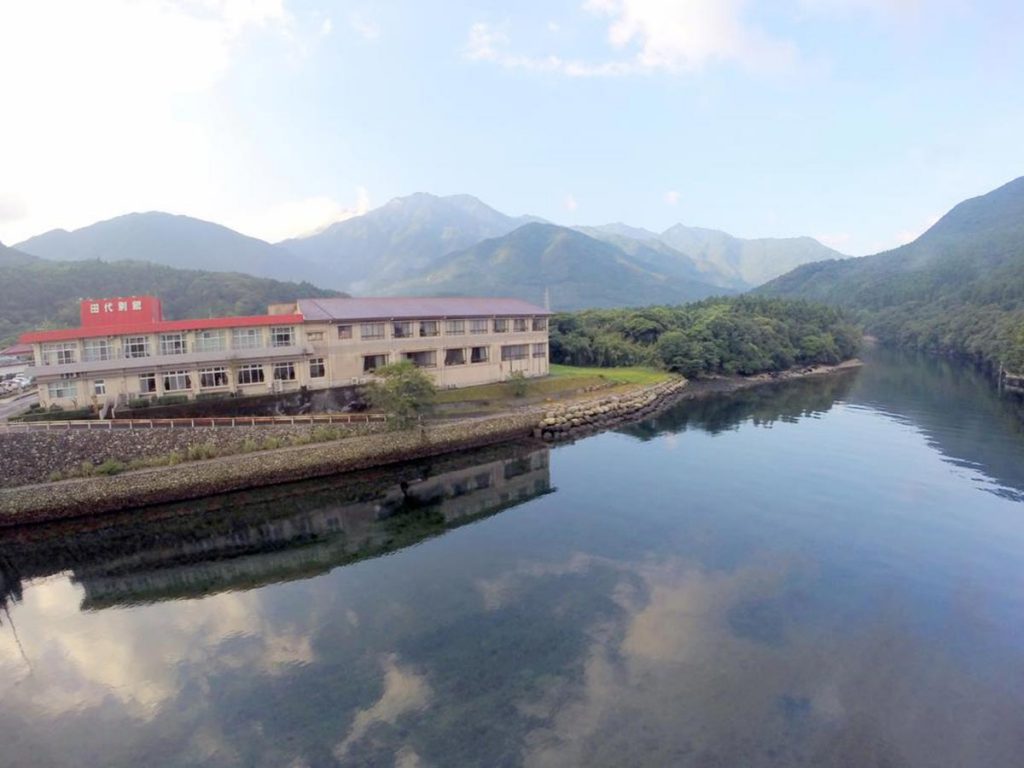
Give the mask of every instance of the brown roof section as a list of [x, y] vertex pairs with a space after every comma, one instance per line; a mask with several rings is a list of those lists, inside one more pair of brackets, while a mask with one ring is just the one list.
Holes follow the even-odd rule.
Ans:
[[300, 312], [307, 321], [343, 321], [437, 318], [458, 318], [537, 315], [551, 315], [550, 311], [525, 301], [513, 298], [455, 297], [372, 297], [368, 298], [339, 298], [303, 299], [298, 302]]

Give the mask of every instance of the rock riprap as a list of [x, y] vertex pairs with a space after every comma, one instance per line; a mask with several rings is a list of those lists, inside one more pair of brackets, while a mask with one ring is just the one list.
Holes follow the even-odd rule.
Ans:
[[651, 415], [684, 389], [687, 382], [682, 377], [673, 379], [630, 393], [572, 404], [548, 411], [534, 429], [534, 436], [548, 441], [571, 439], [614, 426], [619, 423]]

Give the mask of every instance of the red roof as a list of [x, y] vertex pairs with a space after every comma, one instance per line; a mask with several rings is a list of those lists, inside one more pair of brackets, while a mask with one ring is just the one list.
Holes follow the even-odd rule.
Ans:
[[287, 314], [285, 315], [265, 315], [158, 321], [133, 324], [50, 330], [29, 332], [22, 335], [18, 341], [23, 344], [60, 341], [111, 336], [148, 334], [194, 330], [205, 330], [225, 328], [301, 324], [304, 318], [301, 314]]

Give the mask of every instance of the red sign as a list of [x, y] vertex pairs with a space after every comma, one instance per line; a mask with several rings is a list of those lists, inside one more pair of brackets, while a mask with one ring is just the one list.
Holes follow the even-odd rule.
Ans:
[[81, 327], [116, 326], [143, 323], [158, 322], [162, 320], [162, 311], [159, 298], [151, 296], [135, 296], [100, 299], [86, 299], [81, 301]]

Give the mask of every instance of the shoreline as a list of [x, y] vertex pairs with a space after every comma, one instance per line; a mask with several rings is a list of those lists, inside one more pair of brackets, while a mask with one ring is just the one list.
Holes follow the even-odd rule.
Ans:
[[[139, 470], [111, 476], [91, 477], [0, 489], [0, 527], [13, 527], [111, 513], [158, 504], [194, 500], [229, 492], [275, 485], [379, 467], [543, 435], [543, 425], [553, 414], [541, 407], [485, 418], [435, 424], [401, 432], [388, 432], [255, 453], [233, 455], [165, 467]], [[594, 419], [570, 425], [563, 436], [572, 439], [650, 416], [683, 400], [726, 394], [747, 388], [858, 369], [863, 364], [857, 358], [832, 366], [816, 366], [748, 377], [719, 377], [690, 381], [680, 378], [642, 388], [613, 402], [591, 397], [567, 407], [575, 413], [603, 410]]]

